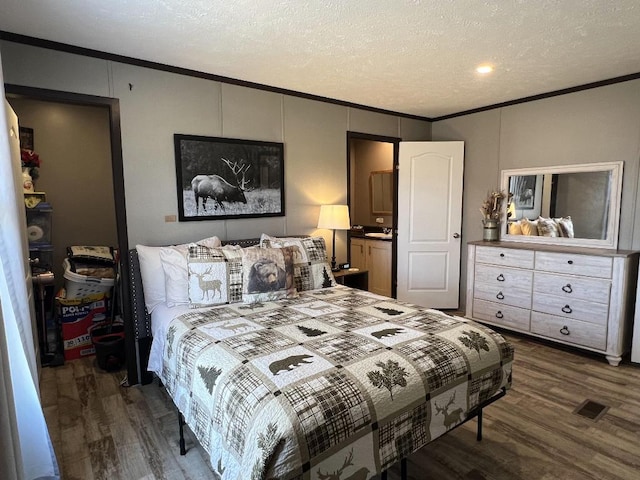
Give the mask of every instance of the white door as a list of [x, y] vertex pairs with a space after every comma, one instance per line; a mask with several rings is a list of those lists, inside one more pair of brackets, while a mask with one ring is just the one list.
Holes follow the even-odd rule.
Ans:
[[448, 142], [401, 142], [399, 151], [397, 260], [397, 299], [431, 308], [458, 308], [459, 294], [463, 171], [464, 153], [464, 141]]
[[23, 184], [20, 157], [19, 129], [17, 116], [7, 101], [5, 99], [5, 112], [9, 129], [9, 141], [12, 161], [13, 173], [16, 189], [15, 208], [20, 221], [20, 238], [22, 249], [22, 258], [24, 263], [25, 281], [28, 298], [28, 303], [30, 314], [32, 321], [32, 333], [34, 356], [31, 360], [36, 362], [30, 365], [33, 373], [37, 372], [39, 378], [40, 360], [40, 356], [37, 329], [35, 318], [33, 287], [29, 256], [28, 242], [26, 228], [26, 216], [25, 211], [24, 196], [22, 188]]

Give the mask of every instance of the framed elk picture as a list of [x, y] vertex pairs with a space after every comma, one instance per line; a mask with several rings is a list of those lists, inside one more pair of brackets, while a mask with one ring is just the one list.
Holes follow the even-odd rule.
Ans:
[[284, 148], [282, 143], [175, 134], [174, 139], [176, 164], [177, 192], [180, 221], [210, 220], [272, 216], [284, 216]]

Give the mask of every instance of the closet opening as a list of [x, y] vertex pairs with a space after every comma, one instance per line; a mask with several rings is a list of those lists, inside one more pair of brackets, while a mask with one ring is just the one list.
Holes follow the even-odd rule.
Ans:
[[[52, 209], [51, 233], [53, 252], [52, 265], [56, 280], [56, 289], [64, 284], [62, 262], [68, 246], [78, 244], [104, 244], [118, 249], [120, 257], [120, 287], [117, 294], [125, 325], [126, 356], [135, 359], [133, 325], [125, 320], [130, 317], [129, 281], [126, 274], [128, 243], [119, 104], [118, 99], [53, 90], [5, 84], [6, 98], [18, 116], [19, 125], [33, 129], [34, 149], [40, 156], [41, 166], [39, 170], [40, 178], [35, 181], [35, 191], [44, 191]], [[137, 383], [138, 373], [135, 368], [135, 362], [129, 362], [127, 373], [130, 384]]]

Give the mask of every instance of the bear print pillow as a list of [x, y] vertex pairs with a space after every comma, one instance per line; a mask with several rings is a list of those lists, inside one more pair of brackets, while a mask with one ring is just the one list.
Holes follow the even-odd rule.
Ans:
[[293, 297], [297, 295], [294, 284], [293, 271], [293, 249], [289, 247], [281, 248], [270, 248], [251, 247], [242, 249], [243, 281], [243, 293], [242, 298], [244, 303], [252, 303], [276, 300], [284, 298]]

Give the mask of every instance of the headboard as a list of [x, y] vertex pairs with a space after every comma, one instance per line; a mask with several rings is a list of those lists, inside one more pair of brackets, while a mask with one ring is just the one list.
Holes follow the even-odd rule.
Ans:
[[[152, 373], [146, 370], [151, 344], [151, 316], [146, 310], [139, 259], [137, 250], [135, 248], [128, 251], [128, 272], [130, 293], [131, 313], [135, 343], [135, 358], [131, 359], [129, 354], [127, 359], [127, 363], [134, 361], [138, 380], [143, 384], [151, 383], [153, 377]], [[250, 238], [252, 239], [232, 240], [222, 241], [222, 245], [238, 245], [242, 247], [247, 247], [259, 244], [260, 238]]]

